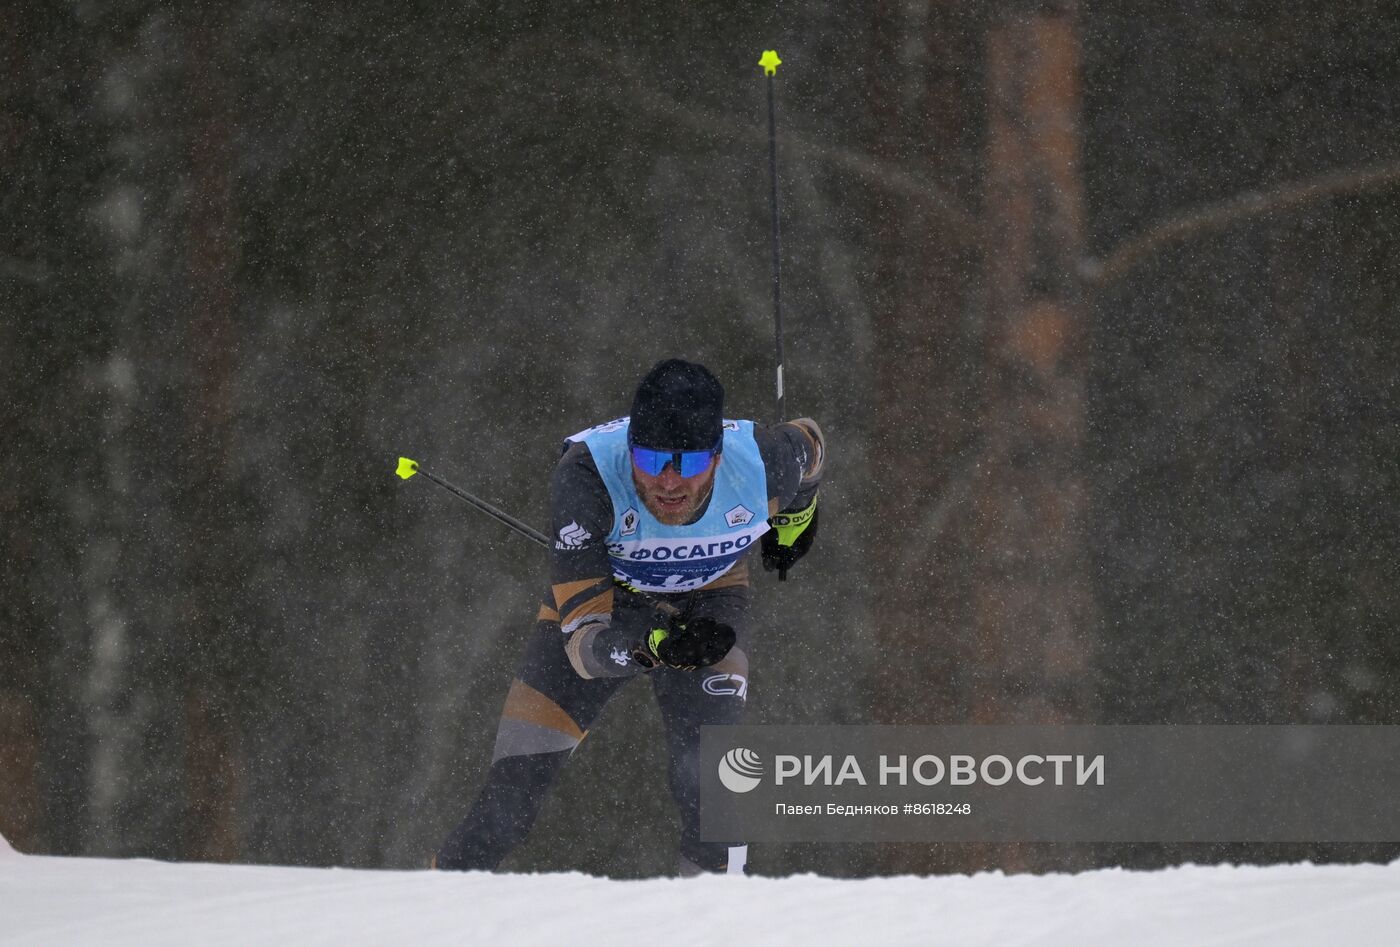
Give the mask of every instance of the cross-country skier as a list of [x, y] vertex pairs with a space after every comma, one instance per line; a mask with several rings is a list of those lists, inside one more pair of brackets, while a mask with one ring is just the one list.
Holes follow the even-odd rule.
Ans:
[[[604, 705], [629, 679], [647, 676], [658, 701], [667, 736], [670, 787], [681, 813], [680, 873], [743, 872], [747, 846], [699, 840], [699, 727], [740, 723], [747, 693], [750, 626], [748, 552], [759, 546], [765, 569], [789, 568], [810, 549], [817, 530], [817, 492], [826, 448], [817, 423], [805, 418], [768, 427], [723, 418], [723, 387], [711, 372], [700, 365], [673, 358], [654, 365], [636, 389], [631, 415], [569, 436], [551, 479], [552, 580], [522, 665], [505, 698], [488, 779], [466, 818], [447, 838], [433, 860], [437, 869], [493, 869], [528, 834], [551, 784]], [[641, 590], [673, 604], [680, 614], [667, 617], [633, 590]]]

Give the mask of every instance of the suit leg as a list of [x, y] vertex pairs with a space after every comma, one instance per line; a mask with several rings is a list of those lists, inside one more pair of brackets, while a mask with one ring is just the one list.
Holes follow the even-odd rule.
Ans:
[[585, 680], [577, 676], [563, 651], [563, 637], [557, 623], [541, 621], [518, 677], [512, 682], [498, 725], [493, 760], [484, 785], [465, 819], [447, 837], [434, 859], [434, 867], [447, 870], [493, 870], [528, 834], [557, 775], [605, 703], [626, 679]]
[[664, 722], [669, 755], [669, 778], [671, 791], [680, 811], [682, 826], [680, 845], [680, 874], [685, 875], [713, 872], [743, 873], [748, 847], [737, 842], [705, 842], [700, 839], [699, 806], [699, 727], [706, 725], [735, 725], [742, 722], [748, 684], [748, 659], [737, 645], [724, 660], [712, 667], [693, 672], [663, 669], [652, 672], [653, 683]]

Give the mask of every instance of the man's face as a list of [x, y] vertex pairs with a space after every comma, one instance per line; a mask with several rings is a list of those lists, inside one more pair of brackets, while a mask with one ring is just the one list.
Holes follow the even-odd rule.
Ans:
[[687, 478], [680, 475], [674, 464], [667, 464], [659, 475], [650, 475], [632, 464], [632, 475], [638, 495], [649, 512], [664, 525], [683, 525], [691, 521], [712, 490], [715, 472], [723, 456], [717, 453], [707, 468], [699, 474]]

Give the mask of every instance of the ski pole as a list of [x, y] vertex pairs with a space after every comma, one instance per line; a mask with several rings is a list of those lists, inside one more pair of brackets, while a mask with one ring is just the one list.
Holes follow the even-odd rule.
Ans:
[[[776, 369], [776, 396], [777, 416], [774, 423], [782, 423], [785, 419], [783, 328], [781, 300], [780, 235], [780, 222], [778, 192], [774, 82], [778, 66], [782, 63], [775, 50], [764, 50], [759, 62], [767, 78], [768, 131], [769, 149], [771, 228], [773, 301], [774, 313]], [[786, 581], [786, 568], [779, 566], [778, 581]]]
[[768, 130], [769, 148], [772, 268], [772, 276], [775, 331], [777, 424], [783, 422], [785, 417], [783, 330], [781, 299], [780, 256], [780, 224], [777, 177], [776, 126], [774, 95], [774, 81], [777, 69], [781, 62], [775, 50], [765, 50], [759, 61], [767, 77]]
[[424, 469], [415, 461], [405, 457], [400, 457], [397, 469], [398, 476], [406, 480], [419, 473], [425, 477], [481, 511], [510, 527], [522, 535], [547, 548], [549, 544], [548, 538], [536, 530], [497, 508]]
[[[550, 547], [550, 541], [545, 535], [499, 509], [425, 469], [412, 459], [400, 456], [396, 472], [402, 479], [406, 480], [420, 473], [429, 480], [529, 539], [546, 548]], [[683, 617], [683, 612], [673, 604], [647, 592], [623, 586], [659, 611], [673, 617]]]

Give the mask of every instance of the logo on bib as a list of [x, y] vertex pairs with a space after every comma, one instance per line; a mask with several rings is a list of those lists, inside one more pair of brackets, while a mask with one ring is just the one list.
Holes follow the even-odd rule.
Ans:
[[736, 527], [746, 525], [753, 519], [755, 514], [744, 506], [740, 505], [728, 511], [725, 515], [727, 524], [731, 527]]
[[634, 534], [637, 530], [639, 519], [639, 515], [635, 508], [629, 507], [622, 516], [621, 521], [621, 536], [628, 536]]

